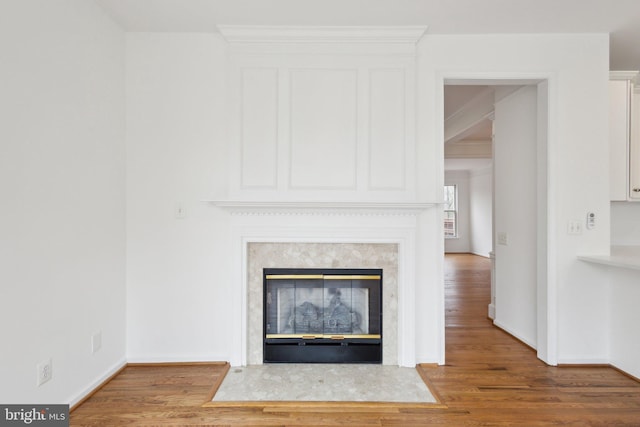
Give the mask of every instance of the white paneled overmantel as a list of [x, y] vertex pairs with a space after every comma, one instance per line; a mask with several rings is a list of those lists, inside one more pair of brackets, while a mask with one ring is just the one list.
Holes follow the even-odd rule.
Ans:
[[230, 156], [231, 161], [228, 198], [234, 200], [256, 200], [303, 201], [410, 202], [416, 200], [415, 83], [416, 44], [426, 27], [242, 27], [225, 26], [218, 29], [229, 44]]

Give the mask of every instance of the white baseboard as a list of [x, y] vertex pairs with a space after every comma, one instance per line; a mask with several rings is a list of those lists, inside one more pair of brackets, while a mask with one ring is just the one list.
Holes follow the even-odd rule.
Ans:
[[516, 333], [509, 328], [502, 324], [498, 321], [494, 320], [493, 324], [511, 335], [516, 338], [530, 347], [534, 349], [537, 349], [537, 344], [532, 341], [529, 340], [522, 337], [517, 333]]
[[489, 304], [488, 307], [488, 317], [491, 319], [495, 319], [495, 305], [493, 304]]
[[485, 253], [473, 252], [474, 251], [470, 252], [475, 255], [480, 256], [486, 258], [490, 258], [490, 254], [489, 253]]
[[120, 370], [127, 365], [127, 360], [123, 358], [114, 365], [107, 371], [103, 374], [97, 378], [74, 397], [69, 401], [69, 406], [72, 407], [76, 405], [92, 393], [106, 381]]
[[564, 359], [558, 359], [557, 365], [609, 365], [613, 366], [607, 358], [562, 358]]
[[134, 356], [128, 357], [127, 362], [130, 364], [143, 364], [147, 363], [151, 364], [156, 363], [189, 363], [212, 362], [228, 361], [230, 356], [219, 356], [203, 355], [199, 356], [189, 355], [154, 356], [149, 355], [150, 356]]
[[[445, 362], [437, 359], [432, 358], [434, 357], [422, 356], [423, 357], [417, 356], [416, 359], [416, 365], [421, 364], [427, 364], [444, 365]], [[407, 366], [410, 367], [415, 367], [413, 366]]]

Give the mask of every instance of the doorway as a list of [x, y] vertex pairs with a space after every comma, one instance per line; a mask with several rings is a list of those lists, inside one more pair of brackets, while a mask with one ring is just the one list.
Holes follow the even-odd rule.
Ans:
[[547, 239], [547, 180], [548, 84], [546, 80], [539, 81], [466, 79], [462, 80], [444, 80], [444, 144], [445, 184], [457, 187], [458, 233], [455, 239], [448, 238], [445, 242], [445, 252], [467, 252], [493, 258], [491, 298], [488, 315], [494, 315], [494, 324], [538, 351], [538, 357], [544, 360], [547, 356]]

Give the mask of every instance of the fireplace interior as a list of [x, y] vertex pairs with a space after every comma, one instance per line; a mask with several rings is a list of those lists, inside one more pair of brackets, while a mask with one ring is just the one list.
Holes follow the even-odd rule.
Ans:
[[264, 363], [382, 363], [382, 269], [278, 269], [268, 268], [263, 270], [264, 282]]

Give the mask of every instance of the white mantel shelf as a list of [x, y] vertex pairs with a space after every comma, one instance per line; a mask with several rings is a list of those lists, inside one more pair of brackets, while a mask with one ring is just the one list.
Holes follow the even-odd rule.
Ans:
[[628, 269], [640, 270], [640, 246], [613, 246], [611, 249], [610, 255], [590, 255], [578, 256], [578, 259], [588, 262], [605, 265], [611, 267], [627, 268]]
[[248, 201], [226, 200], [207, 200], [205, 201], [234, 214], [272, 215], [277, 214], [312, 214], [325, 215], [329, 214], [364, 215], [416, 215], [423, 211], [444, 204], [440, 202], [335, 202], [313, 201], [303, 202], [295, 201]]

